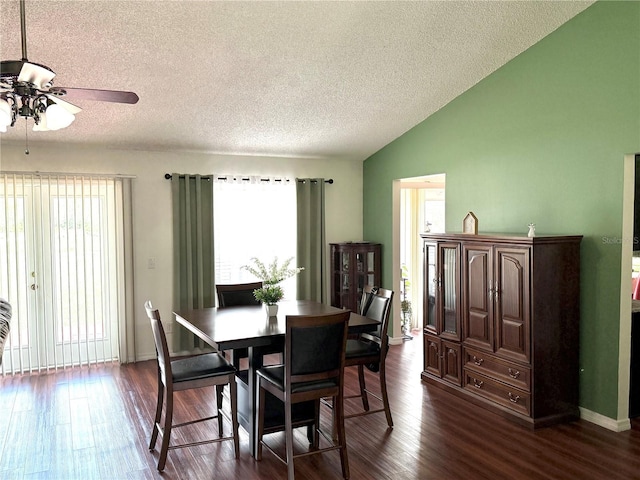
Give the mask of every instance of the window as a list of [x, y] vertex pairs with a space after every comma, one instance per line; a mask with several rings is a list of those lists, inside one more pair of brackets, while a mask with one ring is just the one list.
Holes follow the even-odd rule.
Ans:
[[[214, 186], [214, 223], [215, 279], [216, 283], [241, 283], [257, 280], [242, 268], [253, 256], [266, 263], [270, 263], [277, 256], [280, 263], [289, 258], [294, 257], [291, 266], [295, 266], [296, 244], [296, 189], [293, 181], [253, 177], [233, 178], [233, 176], [221, 176], [216, 178]], [[282, 283], [286, 299], [296, 299], [296, 282], [295, 277]]]

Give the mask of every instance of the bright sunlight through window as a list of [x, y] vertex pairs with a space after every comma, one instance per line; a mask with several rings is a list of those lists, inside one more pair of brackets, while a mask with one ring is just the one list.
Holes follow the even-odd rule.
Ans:
[[[214, 185], [214, 221], [215, 279], [217, 284], [250, 282], [257, 280], [241, 267], [249, 262], [252, 257], [256, 257], [265, 263], [270, 263], [277, 256], [280, 263], [289, 258], [295, 257], [291, 265], [295, 267], [296, 243], [296, 198], [294, 181], [263, 181], [259, 178], [253, 178], [249, 180], [226, 181], [218, 179]], [[296, 282], [295, 277], [282, 283], [285, 294], [284, 300], [296, 300]]]

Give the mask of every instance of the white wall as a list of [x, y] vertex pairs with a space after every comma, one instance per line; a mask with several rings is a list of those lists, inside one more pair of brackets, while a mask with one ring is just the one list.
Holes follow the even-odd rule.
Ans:
[[[85, 173], [109, 173], [137, 176], [133, 183], [134, 249], [134, 273], [136, 344], [137, 360], [153, 358], [155, 353], [152, 337], [143, 306], [145, 300], [151, 299], [165, 321], [172, 320], [172, 225], [170, 181], [164, 179], [164, 173], [235, 174], [294, 177], [315, 177], [334, 178], [334, 184], [326, 186], [326, 230], [327, 242], [362, 240], [362, 161], [336, 159], [307, 159], [217, 155], [182, 152], [157, 152], [116, 150], [74, 146], [61, 147], [31, 144], [29, 156], [24, 154], [24, 146], [2, 144], [0, 152], [0, 171], [27, 171]], [[150, 256], [156, 259], [156, 269], [147, 269]], [[259, 231], [255, 239], [259, 242]]]

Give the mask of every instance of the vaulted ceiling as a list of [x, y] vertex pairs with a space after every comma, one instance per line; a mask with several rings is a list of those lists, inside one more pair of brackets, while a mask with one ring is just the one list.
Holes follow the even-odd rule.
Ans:
[[[83, 110], [68, 129], [50, 132], [32, 132], [28, 125], [29, 143], [81, 143], [115, 148], [307, 157], [367, 158], [589, 6], [593, 1], [322, 1], [318, 2], [129, 0], [57, 1], [26, 0], [27, 58], [57, 72], [53, 85], [135, 91], [141, 99], [134, 105], [90, 101], [76, 102]], [[19, 0], [0, 0], [0, 60], [21, 59]], [[0, 138], [1, 142], [25, 142], [25, 121], [21, 119]]]

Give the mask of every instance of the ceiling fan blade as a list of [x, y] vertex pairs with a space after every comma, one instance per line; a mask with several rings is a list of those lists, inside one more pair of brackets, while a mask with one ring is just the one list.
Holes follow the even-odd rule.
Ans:
[[69, 112], [74, 115], [81, 112], [82, 110], [81, 108], [57, 97], [55, 95], [51, 95], [47, 94], [46, 96], [54, 102], [66, 109]]
[[52, 87], [49, 91], [50, 94], [60, 97], [61, 96], [74, 101], [80, 100], [87, 100], [102, 101], [120, 103], [133, 104], [137, 103], [139, 99], [138, 95], [133, 92], [94, 89], [63, 87]]
[[43, 66], [24, 61], [17, 80], [20, 82], [28, 82], [34, 84], [38, 89], [46, 88], [56, 74], [49, 69]]

